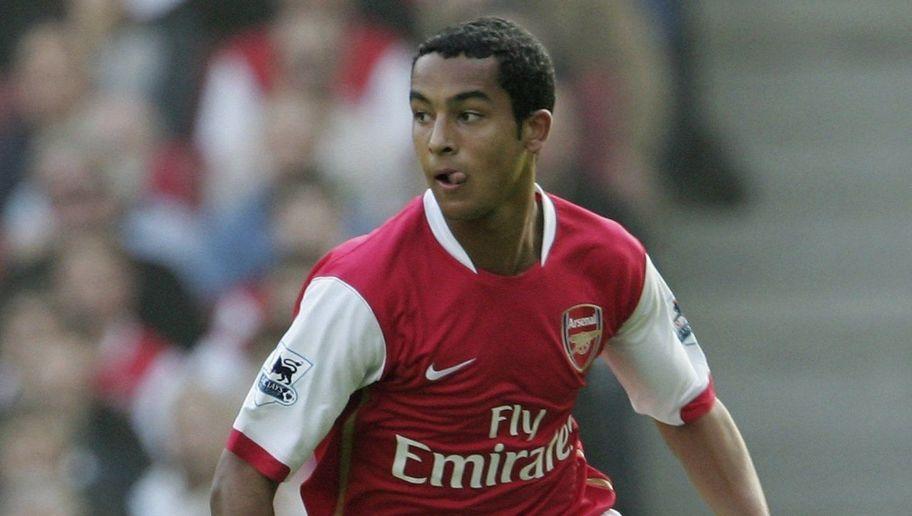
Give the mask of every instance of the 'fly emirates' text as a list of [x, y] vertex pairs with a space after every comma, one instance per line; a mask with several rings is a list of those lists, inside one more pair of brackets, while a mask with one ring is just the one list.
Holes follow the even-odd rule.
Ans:
[[[467, 484], [471, 489], [540, 478], [555, 468], [556, 464], [568, 458], [573, 450], [570, 439], [573, 424], [571, 415], [557, 430], [546, 446], [531, 449], [505, 450], [504, 444], [496, 443], [489, 454], [447, 455], [436, 452], [424, 443], [396, 434], [396, 451], [392, 469], [393, 476], [410, 483], [420, 485], [428, 483], [432, 486], [439, 487], [463, 488]], [[531, 442], [546, 412], [543, 408], [533, 419], [531, 410], [523, 409], [521, 405], [503, 405], [491, 409], [490, 438], [495, 439], [502, 428], [513, 436], [520, 435], [520, 430]], [[427, 464], [432, 463], [430, 476], [414, 476], [415, 466], [409, 467], [415, 463]], [[466, 479], [468, 465], [471, 472]], [[450, 472], [449, 477], [445, 477], [448, 468]]]

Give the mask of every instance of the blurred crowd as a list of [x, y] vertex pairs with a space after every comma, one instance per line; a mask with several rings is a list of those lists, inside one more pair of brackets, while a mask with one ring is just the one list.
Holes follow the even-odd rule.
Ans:
[[[236, 411], [260, 364], [287, 327], [298, 291], [312, 264], [333, 245], [377, 226], [423, 188], [412, 153], [407, 93], [414, 44], [442, 26], [479, 14], [501, 14], [515, 19], [540, 36], [554, 57], [559, 79], [555, 131], [540, 164], [540, 182], [549, 190], [619, 220], [648, 240], [649, 220], [663, 201], [697, 199], [709, 204], [734, 205], [744, 197], [736, 176], [730, 175], [694, 100], [686, 21], [678, 2], [655, 0], [496, 1], [489, 0], [4, 0], [0, 19], [0, 515], [134, 514], [139, 515], [208, 514], [208, 483]], [[667, 160], [670, 151], [686, 158]]]

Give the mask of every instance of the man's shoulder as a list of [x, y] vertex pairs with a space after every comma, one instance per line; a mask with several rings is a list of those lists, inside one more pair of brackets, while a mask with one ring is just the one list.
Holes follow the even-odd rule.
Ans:
[[621, 224], [609, 218], [602, 216], [569, 201], [553, 195], [548, 195], [555, 207], [557, 223], [556, 238], [565, 246], [580, 250], [595, 251], [600, 258], [624, 259], [639, 262], [644, 260], [646, 252], [642, 243]]
[[557, 232], [552, 252], [563, 270], [589, 278], [595, 283], [608, 301], [606, 306], [614, 307], [611, 313], [606, 315], [615, 329], [626, 320], [633, 311], [641, 295], [646, 273], [646, 250], [640, 242], [619, 223], [564, 200], [553, 198], [557, 218]]
[[333, 248], [315, 267], [313, 272], [313, 276], [335, 276], [348, 282], [352, 281], [361, 282], [370, 279], [382, 279], [400, 268], [399, 264], [403, 256], [421, 245], [425, 237], [424, 212], [420, 198], [416, 198], [408, 203], [401, 211], [370, 233], [353, 238]]

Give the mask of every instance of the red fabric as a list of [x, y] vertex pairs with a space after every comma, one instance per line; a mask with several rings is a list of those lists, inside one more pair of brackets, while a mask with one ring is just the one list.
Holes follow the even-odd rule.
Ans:
[[[375, 232], [337, 247], [313, 269], [311, 277], [338, 277], [361, 295], [375, 314], [387, 346], [382, 380], [372, 385], [370, 398], [350, 422], [355, 441], [346, 449], [333, 436], [302, 492], [310, 510], [315, 493], [336, 492], [343, 449], [354, 466], [346, 473], [345, 510], [354, 514], [399, 514], [404, 505], [423, 513], [487, 512], [493, 514], [542, 512], [546, 507], [554, 513], [604, 512], [615, 496], [595, 473], [588, 475], [585, 459], [569, 451], [579, 446], [578, 430], [569, 415], [577, 392], [585, 383], [585, 373], [570, 365], [561, 335], [561, 314], [575, 305], [592, 304], [602, 308], [602, 344], [628, 319], [640, 296], [645, 273], [645, 249], [618, 225], [551, 195], [559, 225], [545, 267], [538, 263], [516, 276], [500, 276], [480, 269], [476, 274], [457, 261], [438, 244], [427, 223], [420, 197]], [[437, 382], [427, 376], [431, 368], [438, 370], [470, 360], [472, 365]], [[331, 436], [337, 435], [346, 418], [338, 418]], [[537, 419], [533, 433], [519, 428]], [[332, 511], [335, 500], [326, 500], [320, 507]]]
[[617, 496], [612, 483], [609, 477], [587, 464], [585, 468], [581, 468], [586, 477], [582, 485], [583, 488], [579, 498], [580, 502], [578, 509], [578, 514], [588, 516], [599, 516], [615, 505]]
[[[338, 424], [333, 426], [330, 432], [317, 447], [314, 452], [314, 456], [320, 467], [301, 485], [299, 491], [306, 510], [310, 514], [331, 514], [338, 505], [339, 498], [346, 486], [341, 485], [341, 470], [350, 465], [342, 464], [343, 432], [342, 425]], [[353, 395], [345, 409], [336, 420], [345, 423], [357, 409], [362, 398], [363, 390]]]
[[350, 44], [344, 57], [343, 64], [339, 73], [342, 87], [341, 93], [348, 101], [357, 101], [364, 92], [374, 71], [375, 65], [393, 43], [397, 40], [397, 36], [390, 30], [380, 26], [365, 24], [358, 24], [351, 28], [347, 36]]
[[135, 341], [126, 341], [119, 343], [117, 349], [102, 359], [95, 377], [95, 385], [100, 397], [114, 405], [122, 408], [128, 406], [135, 394], [136, 390], [143, 380], [160, 354], [168, 348], [169, 344], [149, 329], [143, 329]]
[[180, 140], [174, 140], [163, 145], [152, 159], [149, 189], [153, 195], [160, 195], [178, 200], [191, 206], [198, 206], [200, 199], [202, 161], [192, 145]]
[[260, 87], [265, 91], [270, 91], [274, 86], [276, 72], [275, 68], [276, 56], [276, 49], [266, 27], [260, 27], [246, 31], [231, 39], [223, 50], [223, 54], [234, 54], [243, 58], [250, 68]]
[[710, 376], [708, 385], [705, 390], [694, 399], [682, 408], [680, 412], [681, 417], [685, 424], [695, 421], [710, 411], [714, 405], [716, 398], [716, 394], [714, 388], [714, 383], [712, 377]]
[[275, 458], [255, 442], [236, 429], [232, 429], [227, 442], [226, 448], [239, 457], [247, 462], [265, 476], [271, 480], [278, 483], [284, 481], [290, 472], [290, 468]]
[[611, 178], [621, 172], [618, 168], [618, 154], [622, 143], [621, 139], [622, 128], [620, 122], [623, 118], [623, 103], [619, 93], [619, 87], [615, 77], [601, 70], [590, 70], [577, 79], [575, 87], [580, 98], [586, 100], [587, 106], [582, 115], [583, 140], [581, 162], [584, 170], [594, 173], [597, 179], [610, 182]]

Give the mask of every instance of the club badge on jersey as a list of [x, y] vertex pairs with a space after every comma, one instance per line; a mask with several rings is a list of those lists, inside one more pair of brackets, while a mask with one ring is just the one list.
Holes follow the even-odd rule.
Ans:
[[299, 397], [294, 385], [314, 364], [301, 355], [287, 348], [284, 344], [280, 343], [263, 365], [257, 381], [257, 391], [255, 401], [257, 406], [273, 403], [284, 405], [292, 405]]
[[562, 339], [567, 356], [570, 362], [577, 371], [584, 372], [591, 364], [598, 353], [603, 330], [603, 320], [601, 307], [590, 304], [578, 304], [564, 311], [562, 318]]

